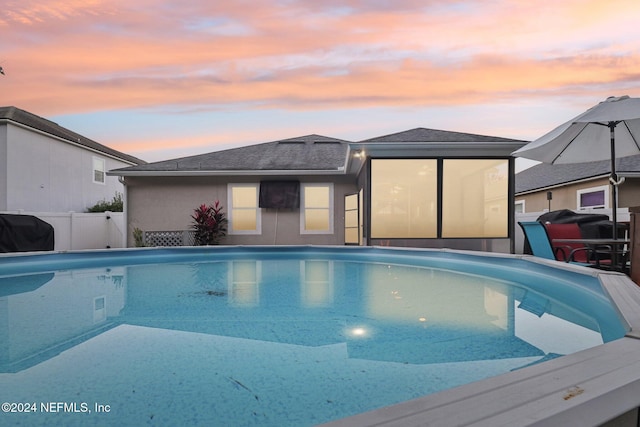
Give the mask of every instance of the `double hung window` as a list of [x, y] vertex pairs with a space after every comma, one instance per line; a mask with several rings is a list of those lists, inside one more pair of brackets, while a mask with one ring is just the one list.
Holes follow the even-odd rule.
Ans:
[[261, 211], [258, 205], [259, 184], [255, 183], [249, 184], [228, 184], [228, 197], [229, 215], [228, 230], [229, 234], [261, 234]]
[[105, 160], [97, 157], [93, 157], [92, 161], [93, 181], [94, 183], [105, 184]]
[[300, 230], [301, 234], [333, 234], [333, 184], [329, 183], [306, 183], [301, 186], [302, 197], [301, 201]]

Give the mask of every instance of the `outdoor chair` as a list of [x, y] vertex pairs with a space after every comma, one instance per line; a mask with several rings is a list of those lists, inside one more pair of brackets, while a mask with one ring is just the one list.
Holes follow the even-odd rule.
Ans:
[[[557, 260], [548, 232], [543, 223], [536, 221], [529, 221], [527, 222], [518, 222], [519, 226], [522, 228], [525, 238], [528, 243], [532, 253], [535, 256], [551, 260]], [[581, 251], [575, 248], [564, 261], [573, 264], [591, 267], [596, 267], [596, 265], [589, 262], [580, 262], [575, 260], [576, 254]], [[590, 248], [582, 247], [584, 251], [588, 252]], [[586, 255], [584, 259], [589, 259]]]
[[555, 239], [574, 239], [578, 240], [583, 238], [580, 226], [576, 223], [550, 223], [543, 223], [549, 237], [555, 256], [557, 260], [565, 261], [570, 260], [583, 263], [595, 263], [596, 267], [611, 265], [610, 252], [611, 254], [611, 246], [586, 247], [584, 243], [576, 242], [569, 242], [553, 243]]

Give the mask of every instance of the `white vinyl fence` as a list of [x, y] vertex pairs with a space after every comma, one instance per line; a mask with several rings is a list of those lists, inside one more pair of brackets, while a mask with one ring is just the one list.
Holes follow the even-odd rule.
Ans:
[[92, 249], [119, 248], [125, 247], [125, 236], [124, 217], [122, 212], [86, 213], [68, 212], [64, 213], [50, 212], [6, 211], [0, 213], [8, 214], [31, 215], [37, 217], [53, 226], [55, 243], [54, 247], [55, 251]]
[[[515, 252], [518, 254], [522, 254], [524, 245], [524, 236], [521, 228], [517, 223], [520, 221], [534, 221], [543, 214], [549, 212], [545, 210], [541, 212], [519, 213], [515, 215]], [[580, 214], [601, 214], [608, 215], [610, 219], [612, 214], [612, 209], [584, 209], [586, 210], [573, 211]], [[617, 220], [619, 223], [630, 222], [630, 216], [628, 208], [618, 208], [617, 213]]]
[[[1, 213], [30, 215], [35, 216], [52, 225], [55, 231], [55, 250], [69, 250], [119, 248], [125, 248], [125, 234], [124, 217], [122, 212], [89, 213], [67, 212], [63, 213], [15, 211], [6, 211]], [[517, 221], [534, 221], [546, 211], [541, 212], [521, 213], [515, 215], [515, 252], [519, 254], [523, 253], [524, 237], [521, 228], [517, 225]], [[147, 232], [145, 236], [145, 243], [151, 246], [160, 245], [171, 245], [165, 241], [167, 237], [164, 232]], [[179, 242], [174, 244], [192, 244], [192, 236], [190, 231], [179, 231]], [[627, 222], [631, 219], [627, 208], [619, 208], [617, 214], [618, 222]], [[596, 209], [592, 210], [581, 210], [577, 213], [590, 213], [611, 215], [611, 209]]]

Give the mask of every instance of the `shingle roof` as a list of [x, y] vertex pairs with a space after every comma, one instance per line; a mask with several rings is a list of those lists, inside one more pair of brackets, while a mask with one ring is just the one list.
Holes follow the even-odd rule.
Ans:
[[0, 122], [9, 121], [18, 123], [65, 140], [126, 161], [138, 165], [146, 162], [135, 157], [110, 148], [65, 128], [51, 121], [13, 106], [0, 107]]
[[[517, 194], [586, 179], [601, 177], [609, 175], [611, 168], [610, 161], [598, 161], [594, 162], [571, 164], [557, 164], [555, 165], [543, 163], [534, 166], [517, 173], [515, 179], [515, 193]], [[621, 158], [616, 161], [616, 172], [623, 176], [626, 173], [636, 173], [640, 172], [640, 155], [632, 156]]]
[[[355, 144], [349, 141], [313, 134], [304, 136], [186, 157], [113, 170], [108, 174], [121, 175], [203, 174], [246, 173], [253, 171], [257, 173], [271, 171], [286, 173], [295, 173], [301, 171], [309, 171], [321, 173], [344, 173], [347, 163], [347, 153], [350, 144]], [[500, 145], [505, 144], [525, 144], [525, 141], [489, 136], [420, 128], [365, 140], [357, 144], [371, 144], [371, 146], [380, 146], [397, 143], [401, 145], [415, 145], [427, 149], [431, 141], [434, 147], [451, 143], [483, 143]]]
[[519, 140], [490, 136], [440, 130], [424, 128], [417, 128], [409, 130], [377, 137], [361, 141], [361, 143], [383, 143], [396, 142], [400, 143], [421, 142], [487, 142], [526, 142]]
[[348, 141], [313, 134], [299, 137], [258, 144], [204, 154], [157, 162], [109, 171], [116, 175], [133, 172], [169, 172], [266, 171], [344, 171], [348, 146]]

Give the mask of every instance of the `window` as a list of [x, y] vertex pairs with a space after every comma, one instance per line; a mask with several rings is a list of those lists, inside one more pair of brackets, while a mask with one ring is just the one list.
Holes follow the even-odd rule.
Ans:
[[609, 204], [609, 186], [601, 186], [588, 188], [577, 191], [577, 209], [587, 209], [608, 208]]
[[498, 159], [444, 159], [443, 164], [442, 236], [444, 238], [472, 237], [479, 238], [496, 238], [508, 236], [508, 160]]
[[228, 230], [229, 234], [261, 234], [261, 212], [258, 206], [258, 202], [259, 184], [228, 184], [228, 208], [229, 206]]
[[310, 184], [302, 184], [302, 207], [300, 219], [301, 234], [329, 234], [333, 233], [333, 184], [327, 183], [316, 183]]
[[437, 238], [437, 159], [372, 159], [371, 164], [371, 238]]
[[374, 239], [445, 238], [507, 238], [509, 234], [509, 215], [514, 209], [509, 203], [509, 159], [452, 159], [371, 159], [371, 206], [370, 237]]
[[105, 160], [97, 157], [93, 157], [93, 182], [103, 184], [105, 183]]
[[515, 201], [515, 214], [525, 213], [525, 200], [517, 200], [519, 201]]

